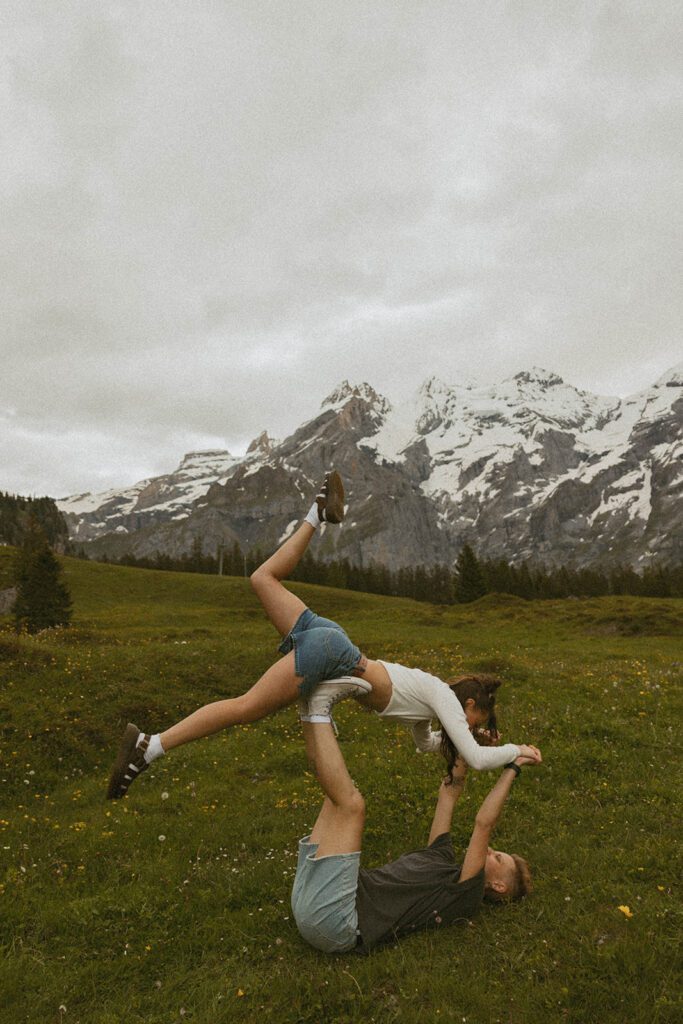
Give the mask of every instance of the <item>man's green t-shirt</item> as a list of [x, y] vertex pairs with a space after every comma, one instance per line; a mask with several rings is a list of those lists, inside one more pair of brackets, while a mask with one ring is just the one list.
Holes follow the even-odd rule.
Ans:
[[480, 908], [484, 893], [484, 870], [465, 882], [459, 882], [460, 868], [456, 863], [450, 834], [446, 833], [435, 839], [429, 847], [405, 854], [396, 860], [376, 869], [360, 871], [357, 890], [358, 927], [360, 932], [358, 952], [365, 953], [375, 946], [394, 941], [422, 929], [440, 927], [473, 917]]

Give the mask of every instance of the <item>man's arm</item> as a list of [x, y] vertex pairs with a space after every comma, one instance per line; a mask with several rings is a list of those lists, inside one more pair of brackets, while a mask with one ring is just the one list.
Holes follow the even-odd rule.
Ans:
[[462, 758], [457, 758], [453, 770], [453, 780], [451, 784], [445, 779], [441, 784], [429, 837], [428, 846], [439, 836], [450, 831], [453, 813], [455, 805], [461, 797], [464, 787], [467, 769], [467, 765]]
[[[475, 876], [485, 865], [491, 835], [509, 795], [516, 773], [513, 768], [506, 767], [484, 800], [475, 819], [475, 823], [463, 864], [459, 881], [464, 881]], [[540, 751], [533, 747], [537, 754], [535, 758], [520, 756], [513, 762], [519, 766], [540, 763], [541, 759]]]

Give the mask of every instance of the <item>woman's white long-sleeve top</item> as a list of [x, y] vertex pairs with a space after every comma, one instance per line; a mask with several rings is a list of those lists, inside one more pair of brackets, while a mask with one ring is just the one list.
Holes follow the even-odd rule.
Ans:
[[403, 721], [410, 726], [418, 750], [422, 752], [439, 750], [442, 732], [432, 732], [431, 719], [437, 718], [455, 746], [460, 756], [475, 770], [492, 769], [503, 766], [520, 755], [519, 746], [509, 743], [501, 746], [481, 747], [473, 738], [462, 705], [450, 687], [438, 678], [420, 670], [381, 661], [392, 682], [392, 696], [386, 708], [377, 714], [384, 719]]

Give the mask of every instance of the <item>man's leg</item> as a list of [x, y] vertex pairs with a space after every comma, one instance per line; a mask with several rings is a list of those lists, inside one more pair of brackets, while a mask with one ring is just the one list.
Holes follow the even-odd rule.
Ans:
[[365, 802], [350, 776], [331, 724], [302, 722], [307, 754], [325, 795], [325, 799], [310, 836], [310, 842], [318, 845], [316, 858], [339, 854], [358, 852], [361, 848], [365, 817]]
[[306, 722], [303, 726], [307, 752], [325, 794], [325, 799], [311, 834], [300, 842], [298, 866], [292, 894], [292, 911], [301, 936], [316, 948], [329, 953], [342, 953], [353, 949], [358, 940], [358, 922], [356, 899], [361, 844], [364, 821], [364, 802], [348, 773], [331, 725], [327, 723], [317, 724]]

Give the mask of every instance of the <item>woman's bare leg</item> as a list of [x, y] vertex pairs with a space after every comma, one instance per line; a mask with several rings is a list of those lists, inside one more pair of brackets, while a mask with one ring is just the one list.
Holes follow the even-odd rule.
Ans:
[[303, 556], [311, 539], [316, 531], [308, 522], [304, 522], [291, 537], [287, 539], [277, 551], [251, 574], [251, 584], [271, 622], [282, 637], [287, 635], [306, 606], [304, 602], [285, 588], [281, 581], [289, 576]]
[[270, 667], [251, 689], [239, 697], [221, 700], [205, 705], [160, 735], [163, 750], [167, 751], [190, 741], [210, 735], [228, 726], [255, 721], [293, 702], [298, 695], [298, 688], [303, 679], [295, 674], [294, 653], [289, 653]]
[[[305, 520], [293, 535], [284, 542], [278, 550], [251, 575], [251, 583], [269, 618], [281, 636], [287, 635], [307, 605], [284, 587], [281, 581], [289, 576], [302, 558], [319, 523], [339, 524], [344, 519], [344, 487], [338, 472], [330, 470], [326, 475], [322, 489]], [[311, 516], [316, 525], [312, 525]]]

